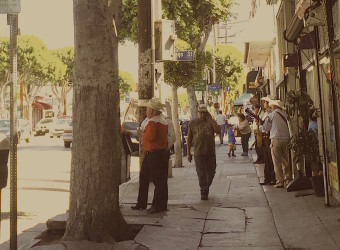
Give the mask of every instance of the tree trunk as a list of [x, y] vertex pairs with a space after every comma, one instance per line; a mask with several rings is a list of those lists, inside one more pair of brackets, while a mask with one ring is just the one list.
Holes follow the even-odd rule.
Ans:
[[179, 122], [178, 111], [178, 100], [177, 87], [174, 85], [172, 85], [172, 100], [173, 98], [172, 105], [172, 119], [175, 132], [176, 140], [174, 145], [175, 155], [175, 160], [174, 167], [182, 167], [182, 155], [181, 138], [181, 134]]
[[[120, 0], [107, 3], [107, 0], [74, 0], [75, 51], [74, 64], [73, 120], [73, 140], [70, 197], [69, 218], [63, 240], [88, 240], [98, 242], [110, 242], [131, 239], [131, 233], [121, 213], [119, 206], [119, 194], [121, 147], [121, 141], [119, 117], [118, 53], [118, 40], [114, 29], [113, 18], [117, 23], [121, 6]], [[115, 17], [111, 11], [112, 4], [117, 12]]]
[[33, 107], [32, 109], [33, 100], [29, 100], [31, 101], [27, 101], [28, 120], [30, 129], [32, 131], [33, 115]]
[[187, 87], [187, 92], [190, 109], [191, 115], [191, 120], [196, 119], [198, 118], [197, 114], [198, 110], [198, 103], [196, 98], [194, 86], [191, 86]]

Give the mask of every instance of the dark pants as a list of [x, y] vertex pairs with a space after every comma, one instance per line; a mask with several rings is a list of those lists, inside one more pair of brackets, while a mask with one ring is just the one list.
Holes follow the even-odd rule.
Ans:
[[198, 177], [201, 194], [209, 194], [209, 188], [212, 183], [216, 170], [216, 156], [214, 155], [199, 155], [194, 157], [196, 169], [196, 170]]
[[0, 150], [0, 189], [4, 188], [7, 186], [8, 174], [8, 168], [7, 164], [8, 162], [9, 150]]
[[241, 141], [243, 152], [244, 153], [248, 153], [249, 145], [249, 140], [251, 133], [247, 133], [249, 134], [241, 134]]
[[258, 147], [258, 145], [256, 137], [255, 138], [255, 150], [257, 154], [257, 161], [261, 161], [260, 162], [264, 161], [263, 151], [263, 147], [261, 146], [262, 147]]
[[167, 209], [168, 195], [168, 186], [167, 182], [168, 178], [168, 169], [169, 151], [163, 150], [165, 151], [160, 151], [148, 153], [145, 156], [141, 168], [139, 179], [139, 185], [138, 204], [142, 207], [146, 208], [147, 206], [148, 194], [150, 175], [152, 175], [152, 180], [155, 187], [154, 192], [154, 196], [152, 204], [153, 207], [161, 209]]
[[274, 166], [272, 158], [271, 151], [270, 147], [271, 141], [268, 137], [263, 137], [262, 146], [264, 159], [265, 163], [264, 170], [264, 174], [265, 182], [275, 182], [275, 177]]
[[220, 136], [219, 134], [220, 140], [220, 144], [223, 144], [223, 140], [225, 132], [225, 124], [223, 125], [219, 125], [220, 127]]

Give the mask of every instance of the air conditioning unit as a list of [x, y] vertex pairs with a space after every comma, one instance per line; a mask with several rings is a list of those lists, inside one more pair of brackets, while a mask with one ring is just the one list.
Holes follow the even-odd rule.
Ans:
[[175, 61], [176, 59], [174, 42], [176, 38], [175, 31], [175, 22], [172, 20], [158, 20], [160, 21], [155, 21], [154, 27], [155, 31], [154, 30], [155, 38], [155, 60], [158, 61]]
[[312, 9], [312, 8], [308, 10], [308, 9], [306, 10], [304, 18], [304, 27], [317, 26], [324, 26], [326, 23], [326, 17], [324, 12], [323, 5], [321, 5], [317, 7]]

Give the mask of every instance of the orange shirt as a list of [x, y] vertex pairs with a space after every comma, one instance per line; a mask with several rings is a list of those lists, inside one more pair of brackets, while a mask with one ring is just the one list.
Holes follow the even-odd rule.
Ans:
[[143, 146], [144, 152], [152, 151], [157, 150], [166, 150], [168, 147], [168, 128], [167, 121], [160, 115], [159, 115], [150, 119], [148, 123], [145, 128], [145, 130], [143, 134]]

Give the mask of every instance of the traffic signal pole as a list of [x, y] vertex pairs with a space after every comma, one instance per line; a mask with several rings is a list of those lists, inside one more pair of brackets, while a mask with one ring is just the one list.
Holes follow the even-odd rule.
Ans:
[[10, 77], [11, 81], [10, 86], [10, 148], [10, 250], [17, 250], [17, 143], [18, 139], [17, 128], [17, 44], [18, 22], [18, 14], [10, 14], [8, 15], [10, 27]]

